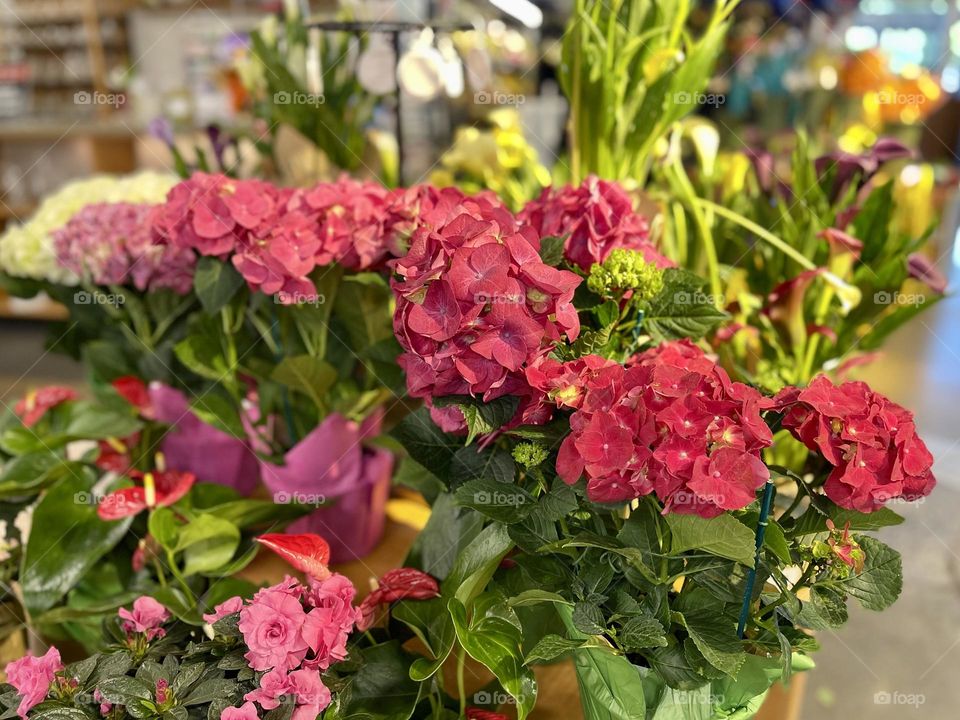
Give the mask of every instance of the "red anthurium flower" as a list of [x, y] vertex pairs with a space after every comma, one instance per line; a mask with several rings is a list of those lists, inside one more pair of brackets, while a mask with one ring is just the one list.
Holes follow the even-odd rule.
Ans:
[[318, 580], [323, 580], [330, 576], [329, 564], [330, 556], [330, 547], [326, 540], [314, 533], [292, 534], [275, 533], [258, 536], [257, 541], [284, 559], [294, 568]]
[[364, 631], [373, 625], [376, 619], [376, 613], [379, 606], [406, 599], [415, 600], [425, 600], [439, 596], [440, 592], [439, 585], [435, 579], [422, 571], [410, 568], [400, 568], [389, 571], [381, 577], [378, 587], [369, 594], [362, 602], [359, 607], [361, 618], [357, 625], [359, 630]]
[[104, 470], [121, 474], [125, 474], [131, 469], [130, 458], [130, 450], [138, 441], [139, 433], [123, 440], [114, 438], [98, 441], [99, 453], [94, 465]]
[[103, 499], [98, 506], [98, 516], [104, 520], [116, 520], [136, 515], [144, 510], [172, 505], [188, 493], [196, 480], [194, 474], [175, 471], [163, 471], [143, 474], [136, 472], [130, 474], [140, 484], [134, 487], [124, 488], [112, 492]]
[[32, 427], [42, 418], [47, 411], [65, 402], [76, 400], [79, 396], [72, 388], [61, 386], [49, 386], [30, 392], [16, 404], [14, 410], [26, 427]]
[[134, 376], [124, 376], [114, 380], [111, 384], [117, 393], [129, 402], [133, 407], [137, 408], [143, 417], [150, 419], [153, 414], [152, 404], [149, 393], [148, 387], [144, 381]]
[[466, 720], [510, 720], [507, 716], [503, 714], [495, 712], [474, 707], [468, 707], [465, 711]]

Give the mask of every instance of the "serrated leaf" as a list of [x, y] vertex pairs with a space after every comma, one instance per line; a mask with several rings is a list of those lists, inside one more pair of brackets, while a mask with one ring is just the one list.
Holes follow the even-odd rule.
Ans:
[[438, 407], [446, 407], [455, 406], [463, 413], [468, 429], [466, 444], [470, 445], [476, 437], [489, 434], [503, 427], [515, 416], [519, 401], [519, 397], [510, 395], [486, 402], [465, 396], [453, 396], [434, 398], [434, 404]]
[[458, 504], [464, 507], [469, 507], [494, 520], [505, 523], [518, 523], [529, 514], [536, 504], [533, 496], [523, 488], [491, 479], [478, 479], [465, 482], [455, 493]]
[[691, 638], [706, 660], [714, 667], [731, 677], [735, 677], [746, 656], [741, 642], [737, 637], [734, 623], [726, 623], [724, 617], [704, 607], [683, 613], [684, 624]]
[[551, 662], [574, 649], [581, 647], [583, 644], [583, 640], [572, 640], [553, 634], [548, 634], [542, 638], [527, 655], [524, 661], [527, 665], [539, 662]]
[[684, 270], [672, 268], [664, 271], [664, 286], [662, 291], [650, 301], [644, 309], [643, 327], [656, 341], [665, 341], [686, 338], [699, 339], [729, 317], [726, 313], [716, 307], [711, 298], [704, 290], [704, 281], [697, 276]]
[[635, 652], [641, 649], [655, 647], [665, 647], [667, 643], [664, 628], [655, 617], [641, 610], [638, 614], [634, 615], [627, 620], [618, 634], [618, 640], [625, 650], [629, 652]]
[[838, 583], [847, 594], [857, 599], [865, 608], [877, 611], [884, 610], [895, 602], [901, 593], [903, 581], [901, 557], [899, 553], [875, 538], [859, 535], [854, 537], [866, 555], [863, 571]]
[[678, 554], [691, 550], [699, 550], [740, 562], [749, 567], [753, 567], [755, 551], [755, 533], [748, 527], [730, 515], [722, 515], [708, 520], [698, 516], [673, 513], [665, 517], [671, 533], [671, 554]]

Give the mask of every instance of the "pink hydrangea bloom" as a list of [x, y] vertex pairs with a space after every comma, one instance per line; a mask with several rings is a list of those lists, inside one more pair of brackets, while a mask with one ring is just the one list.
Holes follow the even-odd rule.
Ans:
[[192, 288], [195, 254], [185, 249], [157, 243], [149, 222], [154, 210], [153, 205], [124, 203], [98, 203], [87, 206], [73, 217], [64, 227], [54, 233], [54, 245], [59, 264], [81, 277], [100, 285], [132, 285], [141, 290], [171, 289], [180, 294], [185, 294]]
[[557, 405], [577, 408], [570, 420], [571, 432], [564, 440], [558, 452], [557, 472], [569, 484], [586, 474], [588, 495], [594, 502], [621, 503], [655, 492], [665, 504], [664, 510], [710, 517], [749, 505], [770, 474], [760, 458], [761, 451], [772, 443], [772, 434], [759, 413], [773, 404], [754, 389], [731, 381], [726, 372], [695, 346], [685, 341], [663, 344], [640, 355], [630, 368], [587, 357], [558, 367], [543, 363], [530, 371], [531, 383], [543, 388]]
[[847, 382], [837, 385], [823, 375], [817, 377], [805, 388], [786, 388], [776, 398], [777, 408], [785, 412], [782, 425], [809, 448], [821, 454], [834, 468], [824, 485], [824, 490], [829, 498], [842, 507], [863, 512], [874, 512], [893, 499], [914, 500], [930, 494], [936, 482], [932, 472], [933, 456], [917, 434], [912, 413], [871, 389], [863, 382]]
[[221, 713], [220, 720], [258, 720], [258, 713], [256, 707], [253, 703], [248, 701], [239, 707], [227, 707]]
[[153, 598], [149, 596], [142, 596], [133, 602], [133, 611], [120, 607], [118, 614], [123, 621], [123, 627], [126, 633], [146, 633], [149, 639], [163, 636], [164, 632], [161, 626], [172, 617], [165, 607]]
[[512, 214], [500, 205], [480, 196], [464, 199], [453, 209], [443, 210], [444, 219], [414, 229], [408, 254], [392, 262], [395, 275], [392, 284], [397, 303], [394, 319], [395, 334], [406, 353], [398, 361], [406, 372], [408, 392], [414, 397], [427, 398], [451, 395], [477, 395], [488, 401], [507, 394], [527, 394], [529, 390], [522, 369], [552, 348], [563, 338], [576, 339], [580, 324], [571, 298], [581, 279], [576, 274], [546, 266], [539, 256], [539, 238], [528, 228], [521, 228]]
[[245, 655], [250, 667], [256, 670], [267, 670], [271, 669], [290, 670], [300, 665], [307, 653], [308, 644], [301, 631], [306, 620], [306, 614], [299, 598], [279, 587], [259, 591], [247, 607], [242, 608], [238, 625], [249, 651]]
[[241, 597], [237, 596], [229, 599], [215, 606], [213, 613], [206, 614], [202, 615], [205, 622], [212, 625], [222, 618], [238, 612], [243, 608], [243, 601]]
[[589, 270], [591, 265], [603, 262], [614, 249], [619, 248], [640, 251], [646, 260], [660, 267], [670, 267], [674, 264], [659, 253], [649, 239], [649, 224], [645, 217], [635, 212], [630, 196], [617, 184], [590, 176], [578, 187], [546, 188], [539, 198], [527, 204], [519, 216], [522, 222], [530, 224], [540, 236], [565, 238], [564, 250], [566, 259], [584, 270]]
[[25, 719], [30, 709], [44, 700], [56, 673], [63, 669], [60, 654], [56, 647], [51, 647], [42, 657], [27, 656], [8, 664], [5, 669], [7, 680], [16, 690], [21, 699], [16, 712], [20, 718]]

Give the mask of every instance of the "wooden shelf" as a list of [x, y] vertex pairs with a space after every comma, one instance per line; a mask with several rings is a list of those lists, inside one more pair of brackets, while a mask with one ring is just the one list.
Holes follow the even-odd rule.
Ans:
[[45, 296], [39, 296], [30, 300], [25, 300], [11, 297], [0, 290], [0, 319], [14, 319], [50, 322], [66, 320], [69, 316], [66, 308]]

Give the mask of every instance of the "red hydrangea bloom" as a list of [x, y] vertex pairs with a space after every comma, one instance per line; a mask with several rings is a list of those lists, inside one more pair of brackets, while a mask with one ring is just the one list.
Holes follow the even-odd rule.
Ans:
[[79, 396], [74, 389], [64, 386], [49, 386], [28, 392], [25, 397], [17, 402], [14, 409], [15, 413], [26, 427], [32, 427], [45, 415], [47, 411], [65, 402], [76, 400]]
[[670, 267], [674, 264], [659, 253], [649, 239], [649, 225], [647, 219], [635, 211], [630, 197], [618, 184], [590, 176], [578, 187], [546, 188], [538, 199], [528, 203], [519, 216], [522, 222], [530, 224], [541, 237], [565, 237], [565, 259], [587, 271], [591, 265], [603, 262], [614, 249], [622, 248], [641, 252], [647, 261], [661, 267]]
[[[597, 358], [585, 358], [557, 367], [544, 363], [527, 373], [535, 386], [545, 387], [535, 375], [546, 368], [549, 378], [561, 378], [558, 392], [553, 392], [554, 403], [577, 408], [570, 420], [571, 432], [564, 440], [558, 453], [557, 470], [561, 478], [572, 484], [586, 474], [588, 495], [593, 502], [622, 503], [654, 492], [665, 504], [665, 510], [711, 517], [749, 505], [770, 474], [760, 458], [760, 452], [772, 442], [771, 432], [759, 413], [771, 404], [754, 389], [731, 381], [727, 373], [690, 342], [665, 343], [640, 355], [629, 368]], [[575, 387], [582, 382], [582, 391], [576, 395], [564, 388]]]
[[150, 224], [156, 206], [145, 204], [117, 203], [97, 203], [87, 206], [73, 217], [65, 226], [54, 233], [54, 244], [59, 264], [81, 277], [100, 285], [120, 285], [131, 284], [141, 291], [168, 288], [179, 294], [186, 294], [192, 288], [195, 260], [195, 255], [186, 248], [157, 243]]
[[454, 395], [480, 396], [487, 401], [508, 394], [531, 395], [522, 369], [550, 350], [562, 338], [575, 339], [579, 332], [579, 320], [571, 299], [581, 279], [573, 273], [544, 265], [539, 255], [539, 241], [529, 228], [520, 228], [510, 211], [482, 196], [463, 199], [453, 210], [436, 210], [429, 222], [415, 229], [408, 254], [390, 263], [395, 273], [392, 284], [397, 303], [394, 319], [394, 331], [405, 352], [398, 362], [406, 370], [408, 390], [413, 397], [427, 398]]
[[364, 270], [381, 265], [387, 259], [387, 248], [384, 242], [384, 225], [387, 219], [386, 208], [392, 193], [377, 183], [356, 180], [344, 175], [334, 183], [321, 183], [295, 195], [294, 206], [303, 206], [319, 219], [320, 251], [317, 256], [317, 265], [326, 265], [336, 262], [352, 270]]
[[782, 425], [809, 448], [823, 456], [834, 468], [823, 487], [827, 496], [841, 507], [866, 512], [877, 510], [892, 499], [914, 500], [929, 494], [936, 483], [931, 469], [934, 458], [917, 434], [912, 413], [872, 390], [863, 382], [845, 382], [838, 386], [825, 376], [817, 376], [805, 389], [785, 388], [775, 399], [777, 409], [785, 412]]

